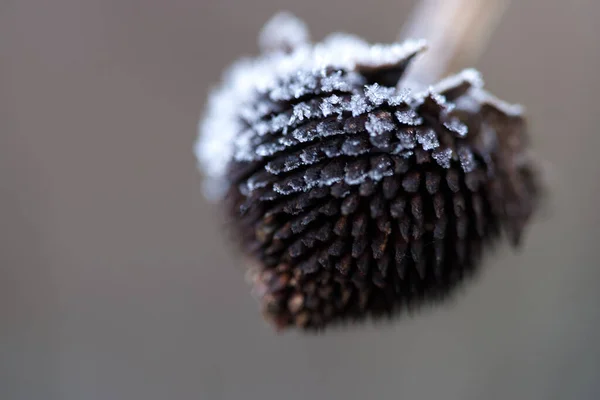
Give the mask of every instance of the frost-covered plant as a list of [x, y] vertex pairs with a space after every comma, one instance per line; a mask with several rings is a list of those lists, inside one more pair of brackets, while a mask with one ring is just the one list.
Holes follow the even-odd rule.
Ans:
[[401, 78], [413, 58], [427, 49], [424, 41], [408, 41], [402, 44], [372, 45], [351, 35], [335, 34], [316, 44], [310, 43], [304, 24], [288, 14], [280, 14], [267, 24], [259, 40], [263, 51], [259, 57], [240, 60], [226, 72], [222, 84], [210, 97], [196, 149], [210, 197], [226, 199], [231, 219], [245, 252], [259, 263], [254, 275], [254, 290], [261, 300], [266, 317], [278, 326], [323, 327], [327, 322], [370, 315], [388, 315], [444, 297], [475, 270], [485, 245], [495, 241], [504, 230], [516, 245], [535, 204], [536, 187], [525, 138], [521, 108], [500, 101], [484, 90], [480, 74], [469, 69], [422, 90], [411, 91], [412, 87], [423, 82], [408, 82]]

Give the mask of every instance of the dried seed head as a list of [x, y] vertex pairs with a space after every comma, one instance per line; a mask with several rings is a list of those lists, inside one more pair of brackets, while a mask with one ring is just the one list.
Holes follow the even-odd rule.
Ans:
[[278, 327], [315, 328], [336, 320], [362, 318], [369, 315], [389, 315], [446, 297], [464, 278], [474, 273], [484, 248], [506, 231], [513, 244], [517, 244], [536, 203], [537, 191], [520, 108], [502, 102], [483, 90], [480, 74], [470, 69], [439, 83], [423, 92], [409, 93], [401, 76], [413, 57], [426, 48], [423, 42], [372, 46], [348, 35], [335, 35], [318, 44], [308, 44], [301, 23], [287, 15], [270, 22], [261, 38], [265, 52], [261, 57], [240, 62], [229, 71], [221, 88], [212, 95], [197, 149], [212, 195], [224, 193], [234, 226], [246, 252], [258, 260], [261, 272], [254, 275], [255, 292], [260, 297], [264, 314]]

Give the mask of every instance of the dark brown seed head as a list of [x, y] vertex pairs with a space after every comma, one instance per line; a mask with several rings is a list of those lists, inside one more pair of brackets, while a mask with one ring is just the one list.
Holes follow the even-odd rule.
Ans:
[[[425, 48], [421, 43], [372, 47], [354, 38], [338, 36], [316, 45], [281, 39], [280, 51], [269, 46], [261, 57], [236, 68], [225, 85], [212, 99], [200, 155], [211, 177], [210, 182], [225, 190], [229, 213], [245, 252], [259, 261], [260, 270], [254, 279], [255, 291], [261, 300], [264, 315], [278, 327], [316, 328], [340, 320], [392, 314], [446, 297], [457, 285], [476, 270], [485, 247], [505, 233], [516, 246], [535, 205], [537, 191], [520, 109], [497, 99], [485, 91], [478, 73], [469, 69], [420, 92], [408, 92], [401, 76], [412, 58]], [[224, 157], [219, 165], [215, 157]]]

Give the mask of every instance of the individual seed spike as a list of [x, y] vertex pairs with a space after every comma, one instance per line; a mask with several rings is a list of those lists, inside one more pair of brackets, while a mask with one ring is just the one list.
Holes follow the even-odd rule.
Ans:
[[479, 74], [471, 69], [438, 83], [423, 92], [408, 92], [402, 75], [414, 57], [426, 49], [422, 41], [373, 46], [349, 35], [336, 35], [312, 45], [301, 23], [288, 15], [270, 22], [261, 37], [262, 55], [235, 65], [226, 75], [221, 87], [211, 96], [197, 149], [211, 192], [225, 198], [231, 222], [244, 250], [259, 265], [254, 281], [254, 292], [259, 297], [265, 317], [279, 327], [318, 328], [340, 320], [393, 315], [445, 297], [478, 268], [483, 249], [500, 238], [500, 232], [506, 231], [517, 244], [536, 205], [538, 190], [519, 106], [510, 106], [486, 92]]

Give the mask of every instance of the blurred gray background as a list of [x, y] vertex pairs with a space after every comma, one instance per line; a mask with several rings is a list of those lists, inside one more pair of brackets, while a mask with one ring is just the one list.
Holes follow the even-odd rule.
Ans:
[[197, 122], [210, 86], [218, 80], [221, 69], [241, 54], [256, 53], [255, 38], [262, 24], [275, 12], [286, 8], [308, 21], [315, 39], [333, 30], [351, 31], [376, 42], [393, 40], [414, 1], [388, 0], [220, 1], [184, 0], [1, 0], [0, 13], [0, 400], [234, 399], [597, 399], [600, 395], [600, 266], [597, 244], [600, 233], [599, 194], [600, 94], [600, 2], [593, 0], [514, 0], [479, 63], [489, 89], [502, 98], [527, 105], [534, 145], [545, 164], [552, 195], [544, 211], [530, 229], [522, 252], [501, 251], [489, 261], [483, 274], [452, 303], [394, 323], [306, 336], [292, 332], [277, 336], [262, 320], [243, 280], [243, 271], [220, 231], [218, 208], [204, 201], [192, 151]]

